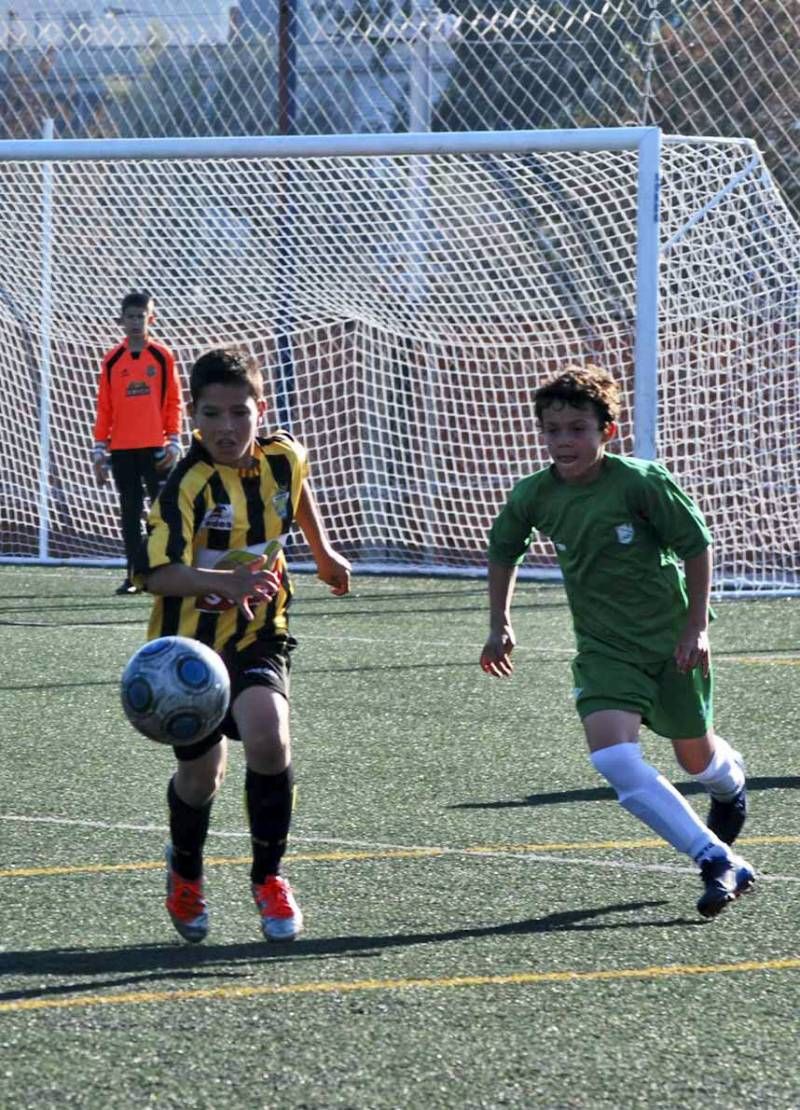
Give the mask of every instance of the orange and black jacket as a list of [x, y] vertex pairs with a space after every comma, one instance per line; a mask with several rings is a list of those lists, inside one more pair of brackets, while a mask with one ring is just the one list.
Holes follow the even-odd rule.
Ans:
[[94, 427], [95, 443], [105, 443], [110, 450], [122, 450], [163, 446], [167, 437], [180, 435], [181, 429], [182, 401], [180, 383], [172, 353], [161, 343], [150, 340], [141, 352], [130, 352], [127, 339], [107, 352], [102, 360], [98, 385], [96, 419]]

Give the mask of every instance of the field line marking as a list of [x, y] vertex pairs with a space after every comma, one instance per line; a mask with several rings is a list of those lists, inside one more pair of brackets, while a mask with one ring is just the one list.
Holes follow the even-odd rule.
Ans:
[[[783, 652], [777, 651], [758, 656], [740, 653], [727, 655], [721, 652], [712, 653], [714, 663], [731, 663], [756, 666], [783, 665], [800, 666], [800, 655], [796, 654], [795, 649], [789, 648]], [[575, 653], [575, 647], [553, 647], [542, 648], [524, 644], [516, 645], [515, 651], [521, 655], [540, 656], [551, 658], [572, 657]], [[350, 636], [345, 634], [337, 637], [337, 641], [380, 645], [385, 646], [385, 641], [371, 637]], [[464, 641], [438, 641], [426, 639], [426, 645], [439, 648], [445, 647], [457, 650], [464, 648]], [[329, 635], [310, 633], [303, 631], [303, 640], [329, 640]], [[412, 641], [394, 638], [393, 643], [406, 651], [406, 645]], [[475, 662], [471, 658], [462, 662]]]
[[777, 665], [800, 666], [800, 656], [780, 656], [776, 655], [763, 657], [751, 656], [720, 656], [718, 655], [714, 657], [714, 663], [725, 662], [730, 662], [748, 665], [762, 665], [773, 666]]
[[772, 971], [800, 970], [800, 958], [788, 958], [727, 964], [695, 965], [671, 965], [605, 970], [532, 972], [419, 979], [378, 979], [321, 981], [290, 984], [273, 984], [258, 986], [205, 988], [170, 991], [129, 992], [122, 994], [97, 994], [65, 999], [32, 999], [0, 1003], [0, 1013], [83, 1008], [98, 1005], [129, 1005], [214, 999], [221, 1000], [236, 1000], [267, 996], [348, 993], [363, 991], [423, 990], [491, 986], [506, 986], [632, 980], [653, 980], [689, 976]]
[[[544, 863], [600, 867], [641, 872], [658, 872], [672, 874], [694, 874], [695, 870], [691, 865], [651, 864], [616, 859], [576, 858], [553, 854], [567, 851], [618, 850], [634, 848], [664, 847], [663, 843], [655, 839], [639, 840], [472, 846], [454, 848], [437, 846], [378, 846], [358, 849], [288, 852], [285, 862], [356, 862], [387, 859], [428, 859], [449, 856], [466, 856], [518, 857]], [[0, 878], [27, 878], [163, 870], [164, 860], [151, 861], [145, 860], [115, 864], [104, 863], [42, 867], [0, 869]], [[245, 865], [251, 862], [251, 856], [217, 857], [209, 856], [204, 861], [205, 868]], [[740, 838], [740, 844], [800, 844], [800, 836], [763, 837]], [[765, 881], [800, 883], [799, 876], [759, 875]]]
[[[426, 858], [447, 854], [452, 850], [435, 848], [399, 848], [393, 849], [349, 851], [288, 853], [284, 858], [286, 862], [345, 862], [376, 859], [405, 858]], [[101, 864], [51, 867], [8, 869], [0, 870], [0, 878], [31, 877], [157, 870], [164, 870], [164, 860], [154, 861], [142, 861], [117, 864]], [[205, 868], [251, 864], [252, 856], [208, 857], [203, 860]]]
[[[324, 843], [336, 845], [344, 849], [352, 849], [425, 852], [480, 852], [491, 851], [516, 852], [619, 848], [664, 847], [664, 842], [658, 838], [642, 838], [591, 842], [593, 841], [510, 844], [458, 847], [392, 844], [370, 840], [350, 840], [319, 834], [291, 835], [293, 843]], [[169, 830], [166, 824], [159, 825], [109, 822], [98, 820], [36, 815], [0, 813], [0, 821], [49, 824], [95, 828], [110, 832], [121, 831], [152, 832], [168, 836]], [[800, 844], [800, 834], [773, 836], [745, 836], [738, 839], [739, 844], [755, 845], [780, 844]], [[208, 832], [208, 838], [233, 839], [250, 839], [247, 830], [238, 831], [212, 830]]]

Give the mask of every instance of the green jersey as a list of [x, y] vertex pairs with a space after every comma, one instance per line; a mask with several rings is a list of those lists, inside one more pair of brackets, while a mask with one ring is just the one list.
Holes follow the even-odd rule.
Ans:
[[681, 561], [702, 553], [711, 544], [711, 536], [700, 510], [675, 482], [664, 466], [655, 462], [606, 454], [598, 478], [585, 485], [564, 483], [552, 466], [518, 482], [490, 531], [489, 560], [509, 567], [521, 563], [536, 530], [554, 543], [573, 619], [578, 652], [595, 651], [642, 664], [668, 659], [674, 652], [689, 607]]

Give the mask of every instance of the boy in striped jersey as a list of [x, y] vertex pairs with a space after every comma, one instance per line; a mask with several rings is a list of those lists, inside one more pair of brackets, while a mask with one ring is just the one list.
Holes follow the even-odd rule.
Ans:
[[[714, 729], [708, 624], [711, 569], [710, 534], [700, 510], [660, 463], [605, 453], [615, 433], [620, 406], [617, 385], [607, 373], [591, 365], [569, 368], [535, 392], [535, 415], [553, 464], [518, 482], [494, 523], [489, 540], [490, 633], [481, 655], [481, 666], [490, 676], [509, 677], [515, 639], [509, 616], [516, 573], [536, 531], [552, 539], [561, 569], [576, 635], [577, 655], [573, 662], [574, 693], [594, 768], [610, 782], [622, 806], [677, 849], [697, 861], [705, 888], [697, 907], [703, 917], [713, 917], [754, 884], [754, 870], [730, 849], [746, 818], [746, 787], [742, 759]], [[665, 777], [644, 760], [638, 741], [641, 724], [670, 739], [678, 763], [711, 794], [711, 808], [705, 824]]]
[[150, 639], [167, 634], [194, 637], [214, 648], [224, 659], [231, 677], [231, 709], [219, 729], [196, 744], [175, 749], [177, 769], [168, 786], [171, 840], [167, 850], [167, 909], [177, 931], [190, 943], [203, 940], [209, 927], [202, 875], [202, 855], [213, 800], [225, 775], [227, 738], [242, 740], [246, 762], [245, 790], [253, 853], [250, 882], [267, 940], [293, 940], [302, 929], [302, 914], [288, 882], [279, 874], [291, 820], [293, 793], [288, 704], [290, 653], [296, 644], [287, 627], [292, 588], [282, 546], [292, 526], [299, 525], [316, 561], [319, 576], [337, 597], [349, 592], [351, 565], [331, 548], [308, 482], [306, 449], [286, 431], [258, 437], [257, 430], [266, 408], [261, 373], [246, 353], [217, 349], [202, 355], [192, 367], [190, 382], [194, 434], [189, 451], [172, 472], [150, 514], [148, 538], [137, 567], [137, 577], [155, 597], [148, 633]]

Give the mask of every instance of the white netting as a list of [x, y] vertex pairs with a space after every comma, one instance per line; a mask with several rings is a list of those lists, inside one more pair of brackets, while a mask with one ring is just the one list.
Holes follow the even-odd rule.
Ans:
[[[209, 344], [245, 343], [263, 362], [272, 411], [311, 448], [314, 485], [336, 544], [364, 566], [466, 570], [483, 566], [487, 528], [512, 482], [544, 462], [533, 426], [531, 396], [538, 383], [570, 359], [600, 361], [624, 382], [626, 401], [619, 450], [630, 451], [635, 299], [636, 154], [548, 153], [223, 161], [0, 163], [0, 246], [5, 267], [0, 297], [0, 437], [3, 520], [0, 556], [39, 556], [39, 368], [49, 362], [51, 439], [48, 558], [107, 558], [121, 555], [114, 496], [93, 486], [88, 460], [98, 359], [115, 339], [119, 297], [131, 286], [149, 286], [157, 296], [158, 335], [174, 349], [183, 370]], [[661, 454], [706, 509], [716, 533], [718, 580], [777, 590], [798, 586], [798, 462], [793, 447], [800, 416], [798, 377], [798, 233], [747, 143], [667, 144], [663, 157], [663, 242], [659, 437]], [[43, 251], [43, 180], [52, 187], [52, 235]], [[529, 565], [544, 571], [554, 566], [547, 544], [536, 542]]]
[[[703, 506], [715, 531], [718, 579], [734, 587], [752, 585], [776, 591], [800, 587], [800, 456], [797, 450], [800, 402], [800, 236], [758, 154], [749, 145], [677, 143], [667, 145], [663, 220], [659, 451]], [[697, 222], [684, 226], [689, 206], [697, 208]]]

